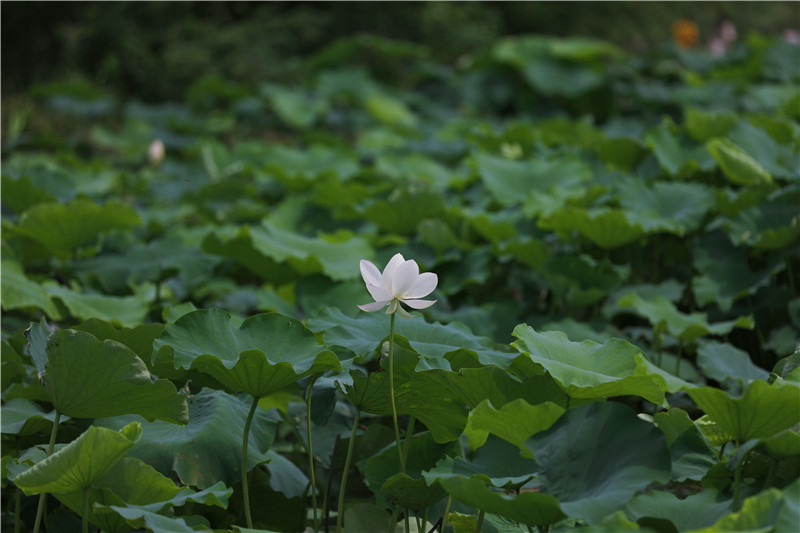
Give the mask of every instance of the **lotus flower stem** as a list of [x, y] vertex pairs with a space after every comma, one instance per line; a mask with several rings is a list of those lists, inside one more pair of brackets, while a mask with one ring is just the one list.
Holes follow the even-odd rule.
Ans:
[[[52, 455], [58, 430], [61, 414], [56, 408], [56, 412], [51, 433], [47, 453], [48, 456]], [[38, 533], [43, 515], [46, 501], [46, 493], [41, 493], [34, 525], [34, 533]]]
[[356, 409], [354, 421], [349, 443], [348, 444], [348, 449], [343, 470], [338, 502], [337, 515], [337, 533], [341, 533], [342, 527], [344, 500], [346, 489], [347, 479], [352, 458], [360, 414], [360, 409]]
[[449, 494], [448, 497], [445, 508], [442, 520], [441, 530], [439, 530], [443, 533], [444, 533], [446, 529], [449, 512], [451, 504], [452, 498]]
[[476, 526], [476, 533], [481, 533], [484, 519], [485, 511], [481, 510], [479, 513]]
[[306, 409], [307, 421], [307, 450], [309, 462], [309, 469], [311, 481], [311, 488], [313, 511], [313, 515], [314, 533], [318, 532], [319, 526], [317, 507], [317, 499], [316, 486], [315, 471], [313, 453], [311, 429], [311, 409], [312, 389], [317, 377], [312, 377], [309, 383], [308, 388]]
[[410, 531], [410, 520], [409, 511], [406, 507], [404, 510], [404, 529], [405, 533], [409, 533]]
[[87, 486], [84, 490], [83, 499], [83, 506], [82, 529], [82, 533], [88, 533], [89, 527], [88, 529], [89, 501], [90, 503], [89, 494], [89, 489]]
[[410, 440], [413, 435], [415, 422], [416, 420], [414, 416], [410, 416], [408, 424], [404, 438], [402, 450], [402, 459], [401, 464], [405, 466], [408, 457], [408, 453], [410, 446]]
[[247, 475], [247, 455], [250, 427], [258, 404], [259, 398], [254, 398], [245, 423], [242, 450], [242, 462], [241, 466], [242, 480], [242, 491], [244, 503], [244, 508], [247, 528], [253, 529], [252, 519], [250, 510], [249, 493]]
[[396, 314], [392, 312], [390, 323], [389, 348], [389, 369], [390, 391], [390, 395], [393, 419], [396, 443], [400, 462], [400, 473], [405, 473], [405, 462], [402, 451], [399, 430], [399, 426], [397, 414], [394, 390], [393, 350], [394, 344], [394, 334], [395, 318]]

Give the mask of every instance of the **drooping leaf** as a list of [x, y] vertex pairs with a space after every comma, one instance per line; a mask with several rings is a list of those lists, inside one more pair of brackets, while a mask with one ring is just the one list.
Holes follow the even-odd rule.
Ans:
[[45, 314], [53, 319], [61, 319], [61, 314], [53, 302], [50, 294], [38, 283], [28, 278], [25, 274], [21, 265], [14, 261], [8, 259], [4, 259], [1, 266], [3, 274], [0, 279], [2, 294], [2, 309], [7, 310], [30, 308], [37, 308], [43, 310]]
[[724, 391], [711, 387], [689, 388], [688, 393], [701, 409], [727, 433], [740, 443], [753, 439], [769, 437], [800, 422], [800, 386], [786, 381], [781, 386], [771, 385], [762, 380], [756, 380], [748, 385], [741, 397], [734, 398]]
[[657, 182], [650, 187], [642, 179], [626, 178], [615, 183], [620, 196], [620, 202], [631, 222], [640, 224], [648, 233], [663, 231], [682, 236], [699, 228], [707, 212], [715, 206], [716, 201], [712, 189], [701, 184], [693, 183]]
[[[598, 402], [568, 410], [550, 429], [532, 436], [526, 444], [542, 467], [539, 474], [544, 483], [543, 490], [557, 498], [563, 511], [572, 517], [585, 519], [590, 523], [597, 523], [609, 514], [623, 507], [636, 493], [654, 482], [666, 482], [670, 476], [670, 455], [662, 432], [651, 424], [640, 419], [625, 406], [611, 402]], [[593, 435], [590, 440], [581, 435]]]
[[176, 322], [167, 326], [162, 334], [154, 343], [154, 364], [171, 361], [176, 368], [195, 369], [208, 374], [234, 392], [244, 391], [257, 399], [280, 390], [308, 375], [340, 367], [339, 358], [333, 353], [318, 344], [314, 335], [297, 320], [275, 313], [260, 314], [247, 318], [238, 328], [233, 325], [231, 315], [218, 309], [196, 311], [180, 317]]
[[[189, 422], [185, 427], [160, 421], [148, 422], [140, 421], [144, 431], [142, 438], [128, 454], [151, 465], [164, 476], [171, 476], [173, 471], [184, 484], [206, 489], [221, 481], [230, 486], [241, 480], [241, 450], [244, 425], [251, 403], [250, 399], [240, 398], [205, 387], [201, 392], [191, 397], [189, 404]], [[248, 471], [268, 460], [267, 452], [274, 438], [276, 424], [263, 410], [258, 409], [251, 424], [248, 452]], [[121, 416], [96, 421], [102, 426], [116, 428], [132, 420], [141, 420], [134, 416]]]
[[104, 428], [92, 426], [79, 437], [39, 463], [14, 478], [14, 483], [28, 495], [46, 492], [63, 492], [82, 491], [104, 476], [125, 454], [138, 440], [143, 430], [139, 423], [130, 423], [118, 432]]
[[115, 341], [100, 341], [90, 334], [80, 331], [59, 329], [52, 333], [47, 342], [47, 365], [44, 375], [44, 384], [51, 402], [60, 413], [77, 418], [97, 418], [133, 413], [138, 414], [150, 420], [159, 419], [181, 424], [189, 420], [185, 397], [178, 394], [175, 385], [164, 379], [153, 382], [145, 364], [127, 347]]
[[[15, 434], [20, 436], [33, 435], [39, 433], [49, 433], [55, 420], [56, 411], [47, 412], [37, 404], [29, 400], [22, 398], [15, 398], [5, 402], [2, 407], [2, 433], [6, 434]], [[67, 417], [61, 417], [61, 422], [66, 421]]]
[[672, 460], [672, 479], [679, 481], [689, 479], [700, 480], [710, 468], [717, 464], [717, 457], [710, 443], [701, 430], [689, 417], [687, 413], [681, 409], [673, 408], [666, 412], [657, 413], [654, 417], [654, 423], [664, 432]]
[[745, 383], [760, 379], [766, 381], [769, 376], [768, 372], [752, 363], [750, 357], [746, 352], [726, 343], [722, 343], [714, 341], [704, 341], [699, 344], [697, 354], [697, 362], [707, 376], [721, 383], [730, 378], [741, 380]]
[[64, 304], [72, 317], [80, 319], [98, 318], [103, 320], [120, 324], [129, 327], [134, 327], [143, 321], [148, 311], [148, 301], [141, 295], [126, 296], [122, 297], [77, 291], [48, 280], [43, 285], [44, 289], [51, 297], [60, 299]]

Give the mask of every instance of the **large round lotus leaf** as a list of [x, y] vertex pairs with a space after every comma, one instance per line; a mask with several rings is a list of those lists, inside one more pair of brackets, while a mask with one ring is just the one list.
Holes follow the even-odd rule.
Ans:
[[683, 481], [687, 479], [701, 480], [708, 470], [717, 463], [717, 456], [710, 443], [701, 430], [689, 417], [687, 413], [680, 409], [674, 408], [666, 412], [657, 413], [654, 417], [654, 423], [664, 432], [672, 459], [672, 479], [676, 481]]
[[800, 422], [800, 386], [786, 381], [781, 385], [771, 385], [762, 380], [755, 380], [748, 386], [741, 397], [733, 398], [725, 391], [711, 387], [705, 387], [689, 389], [688, 393], [701, 409], [728, 434], [739, 443], [752, 439], [767, 438]]
[[[142, 422], [143, 437], [128, 455], [143, 460], [165, 476], [171, 476], [173, 471], [183, 483], [205, 489], [220, 481], [231, 485], [241, 480], [241, 449], [245, 421], [253, 399], [235, 397], [221, 391], [205, 388], [201, 392], [191, 397], [189, 404], [189, 424], [184, 426], [157, 421], [150, 423]], [[247, 471], [268, 460], [267, 452], [273, 441], [276, 425], [263, 410], [258, 409], [254, 416], [250, 431]], [[115, 417], [96, 421], [101, 425], [113, 428], [120, 426], [137, 417]]]
[[501, 515], [515, 521], [535, 525], [545, 525], [553, 523], [564, 518], [564, 514], [559, 506], [559, 501], [552, 495], [535, 492], [522, 492], [514, 496], [499, 493], [486, 485], [480, 477], [465, 478], [460, 476], [440, 479], [440, 483], [447, 493], [456, 501], [486, 512]]
[[712, 188], [698, 183], [657, 182], [650, 186], [643, 179], [627, 177], [614, 182], [620, 197], [620, 203], [633, 223], [638, 223], [648, 232], [667, 232], [682, 236], [699, 228], [706, 213], [716, 205], [716, 199]]
[[618, 339], [611, 339], [602, 344], [587, 340], [579, 343], [570, 341], [562, 332], [538, 333], [529, 326], [520, 323], [511, 333], [519, 339], [511, 344], [520, 351], [529, 355], [532, 361], [544, 367], [572, 398], [599, 398], [622, 395], [636, 395], [658, 404], [665, 403], [665, 391], [674, 392], [689, 384], [661, 370], [647, 360], [640, 350], [628, 342]]
[[116, 296], [76, 291], [50, 280], [43, 283], [43, 288], [54, 298], [60, 299], [69, 312], [70, 316], [81, 319], [97, 318], [118, 323], [124, 326], [134, 327], [142, 322], [147, 315], [149, 302], [142, 294], [135, 294], [131, 296]]
[[570, 517], [586, 519], [590, 524], [597, 523], [611, 513], [622, 508], [636, 492], [655, 482], [663, 483], [670, 479], [671, 460], [664, 434], [652, 424], [639, 419], [634, 412], [621, 404], [610, 402], [597, 402], [568, 410], [549, 430], [533, 436], [526, 444], [542, 467], [538, 477], [544, 482], [543, 491], [558, 498], [562, 508]]
[[154, 343], [154, 365], [171, 360], [176, 368], [195, 369], [208, 374], [234, 392], [244, 391], [254, 397], [263, 397], [280, 390], [308, 375], [340, 367], [339, 359], [334, 353], [319, 345], [314, 335], [300, 321], [275, 313], [260, 314], [247, 318], [237, 329], [232, 323], [231, 315], [218, 309], [196, 311], [185, 315], [166, 327], [163, 333]]
[[76, 418], [88, 418], [109, 417], [124, 414], [138, 414], [149, 420], [160, 419], [178, 423], [186, 423], [188, 416], [185, 397], [178, 394], [176, 387], [168, 380], [158, 380], [153, 382], [145, 364], [127, 347], [115, 341], [100, 341], [90, 334], [80, 331], [58, 329], [49, 336], [46, 347], [47, 363], [44, 374], [44, 384], [51, 402], [60, 413]]
[[9, 310], [24, 308], [39, 308], [49, 317], [53, 319], [61, 319], [61, 314], [51, 297], [40, 284], [27, 278], [20, 263], [3, 258], [2, 265], [3, 274], [0, 280], [0, 287], [2, 291], [2, 309]]
[[568, 238], [571, 232], [576, 231], [598, 246], [605, 249], [615, 248], [639, 239], [646, 233], [640, 224], [629, 219], [625, 211], [618, 209], [600, 208], [591, 210], [569, 207], [555, 212], [548, 216], [540, 219], [539, 224], [543, 229], [551, 229]]
[[142, 432], [141, 424], [133, 422], [124, 427], [118, 432], [105, 428], [92, 426], [76, 439], [39, 463], [15, 477], [13, 481], [27, 495], [43, 493], [82, 491], [104, 476], [127, 452], [138, 440]]
[[637, 521], [643, 518], [652, 518], [671, 521], [677, 531], [685, 531], [708, 527], [727, 514], [732, 510], [731, 500], [724, 498], [714, 489], [705, 489], [694, 495], [681, 499], [671, 493], [656, 491], [638, 495], [629, 502], [626, 507], [627, 514]]
[[564, 413], [564, 409], [558, 405], [548, 402], [533, 406], [521, 399], [517, 399], [505, 404], [499, 409], [495, 409], [489, 401], [485, 400], [470, 412], [465, 432], [472, 450], [484, 444], [490, 433], [516, 445], [522, 450], [523, 456], [530, 457], [530, 451], [524, 446], [524, 442], [534, 434], [547, 429]]

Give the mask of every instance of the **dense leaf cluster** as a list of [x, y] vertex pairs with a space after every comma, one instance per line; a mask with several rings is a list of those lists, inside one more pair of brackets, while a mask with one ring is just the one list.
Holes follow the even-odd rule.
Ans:
[[[528, 36], [503, 39], [451, 69], [431, 61], [419, 46], [366, 36], [339, 42], [316, 55], [295, 84], [264, 83], [257, 92], [218, 77], [199, 79], [182, 103], [141, 104], [74, 81], [40, 87], [26, 108], [9, 109], [2, 167], [2, 434], [3, 524], [33, 528], [40, 494], [51, 494], [43, 522], [77, 528], [81, 516], [104, 531], [243, 530], [242, 474], [247, 475], [254, 527], [288, 532], [334, 522], [347, 448], [354, 455], [343, 520], [347, 532], [390, 530], [398, 517], [426, 532], [443, 516], [455, 532], [540, 530], [787, 531], [798, 526], [800, 379], [796, 346], [800, 330], [800, 125], [800, 46], [752, 35], [722, 58], [668, 47], [653, 56], [635, 56], [602, 41]], [[409, 457], [402, 474], [393, 433], [385, 348], [390, 319], [357, 310], [369, 298], [357, 267], [362, 258], [382, 265], [398, 251], [438, 275], [437, 304], [411, 319], [398, 318], [394, 332], [394, 396]], [[147, 152], [156, 138], [165, 145], [165, 156]], [[242, 433], [249, 434], [249, 451], [243, 459]]]

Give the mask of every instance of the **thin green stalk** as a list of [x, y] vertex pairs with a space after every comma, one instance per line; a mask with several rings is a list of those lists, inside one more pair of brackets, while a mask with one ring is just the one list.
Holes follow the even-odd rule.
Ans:
[[82, 533], [88, 533], [88, 526], [89, 504], [89, 489], [88, 487], [84, 489], [83, 502]]
[[[52, 455], [53, 450], [57, 434], [61, 414], [57, 409], [51, 432], [47, 453], [48, 456]], [[34, 533], [38, 533], [43, 515], [46, 501], [47, 493], [42, 493], [40, 496], [37, 512], [34, 525]]]
[[442, 520], [441, 532], [444, 533], [446, 529], [447, 522], [450, 508], [452, 499], [450, 495], [448, 495], [448, 497], [444, 513]]
[[316, 483], [311, 430], [311, 404], [312, 390], [316, 377], [312, 377], [309, 383], [308, 389], [306, 410], [307, 420], [307, 448], [309, 463], [309, 468], [311, 481], [311, 492], [312, 496], [314, 533], [319, 530], [319, 524], [317, 508], [317, 502]]
[[481, 510], [479, 513], [476, 528], [476, 533], [481, 533], [483, 524], [485, 511]]
[[740, 493], [741, 477], [742, 469], [744, 461], [744, 456], [735, 470], [734, 481], [733, 504], [733, 511], [737, 513], [740, 509]]
[[338, 433], [335, 439], [332, 453], [330, 459], [330, 467], [328, 470], [328, 477], [323, 500], [324, 516], [324, 532], [329, 533], [330, 523], [330, 498], [333, 475], [334, 475], [334, 467], [340, 440], [340, 436]]
[[423, 527], [419, 513], [415, 513], [415, 518], [417, 526], [417, 530], [418, 532], [423, 533], [422, 531]]
[[[416, 420], [414, 416], [410, 416], [404, 439], [402, 450], [401, 459], [401, 467], [404, 467], [407, 463], [408, 452], [410, 448], [411, 437], [413, 436], [415, 421]], [[400, 472], [405, 474], [405, 468]]]
[[21, 493], [20, 489], [16, 488], [15, 491], [15, 516], [14, 533], [20, 533], [20, 527], [21, 525], [20, 520], [21, 498]]
[[410, 521], [409, 512], [407, 508], [405, 508], [404, 511], [404, 525], [405, 533], [410, 533]]
[[679, 339], [678, 346], [678, 350], [676, 367], [676, 371], [675, 375], [680, 378], [680, 368], [682, 359], [683, 349], [683, 341]]
[[389, 344], [389, 365], [390, 387], [390, 395], [393, 419], [396, 443], [401, 467], [400, 473], [405, 473], [405, 463], [401, 448], [401, 444], [399, 430], [399, 426], [396, 407], [394, 389], [393, 351], [394, 343], [394, 330], [396, 313], [391, 313]]
[[249, 412], [245, 423], [243, 439], [241, 471], [242, 475], [242, 489], [246, 522], [248, 528], [253, 528], [252, 519], [250, 509], [248, 481], [247, 478], [247, 455], [250, 427], [256, 410], [258, 406], [259, 398], [254, 398], [252, 405]]
[[352, 458], [360, 414], [360, 409], [356, 409], [354, 421], [349, 443], [348, 444], [348, 449], [343, 470], [337, 509], [337, 533], [341, 533], [342, 527], [344, 501], [348, 475]]

